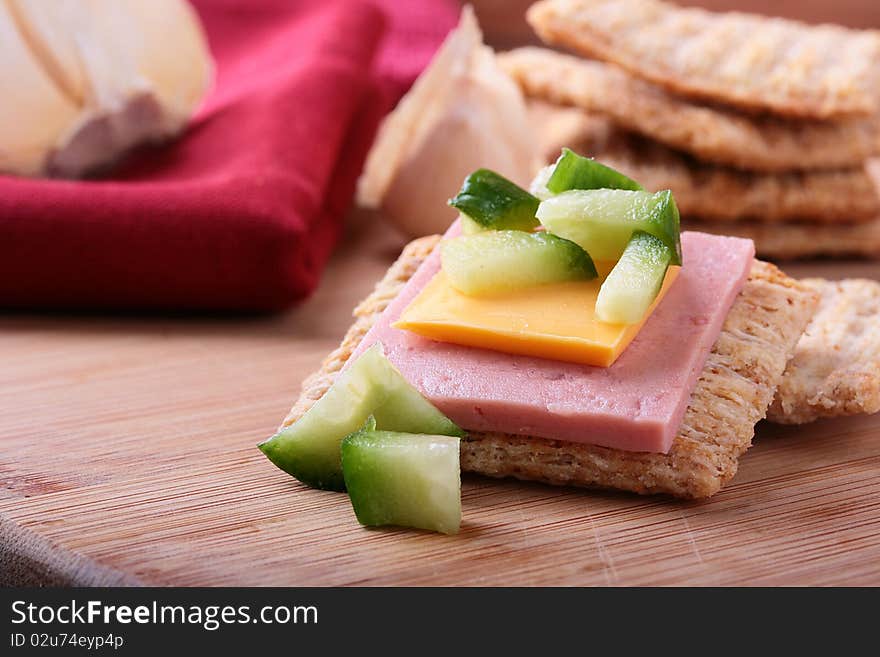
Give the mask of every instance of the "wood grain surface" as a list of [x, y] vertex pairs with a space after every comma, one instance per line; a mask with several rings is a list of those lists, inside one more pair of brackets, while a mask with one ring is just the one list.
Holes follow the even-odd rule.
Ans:
[[[740, 474], [717, 496], [702, 503], [465, 477], [463, 484], [464, 531], [454, 537], [399, 529], [361, 529], [344, 494], [309, 490], [271, 465], [255, 447], [284, 417], [302, 379], [340, 339], [355, 303], [369, 291], [404, 243], [372, 215], [357, 215], [317, 294], [301, 307], [280, 317], [145, 317], [5, 315], [0, 324], [0, 583], [204, 585], [329, 585], [880, 584], [880, 416], [822, 422], [802, 427], [759, 426], [757, 444], [741, 462]], [[880, 276], [876, 262], [803, 264], [786, 268], [796, 275]]]

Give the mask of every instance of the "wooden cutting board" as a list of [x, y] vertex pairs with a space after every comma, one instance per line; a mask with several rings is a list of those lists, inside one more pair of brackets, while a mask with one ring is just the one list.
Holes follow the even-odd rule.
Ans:
[[[464, 531], [454, 537], [404, 530], [365, 530], [356, 523], [346, 495], [307, 489], [272, 466], [254, 446], [273, 431], [296, 395], [300, 381], [342, 337], [355, 302], [366, 295], [404, 243], [371, 217], [361, 217], [332, 263], [317, 294], [300, 308], [281, 317], [223, 318], [5, 315], [0, 325], [0, 583], [203, 585], [567, 585], [880, 584], [880, 415], [783, 428], [760, 424], [755, 447], [741, 460], [740, 473], [720, 494], [705, 502], [688, 502], [467, 477], [463, 481]], [[828, 263], [786, 267], [793, 275], [880, 277], [877, 263]]]

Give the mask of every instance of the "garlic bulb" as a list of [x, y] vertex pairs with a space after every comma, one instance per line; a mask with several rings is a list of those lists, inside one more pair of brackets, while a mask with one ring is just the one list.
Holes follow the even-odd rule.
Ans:
[[107, 164], [138, 143], [168, 139], [181, 131], [208, 89], [213, 77], [213, 65], [197, 15], [183, 0], [0, 0], [0, 98], [0, 172], [32, 176], [46, 175], [76, 177]]
[[518, 86], [496, 63], [493, 51], [482, 43], [482, 36], [471, 6], [465, 6], [458, 26], [448, 37], [432, 61], [394, 111], [385, 119], [369, 155], [358, 188], [358, 202], [365, 207], [378, 208], [408, 236], [417, 236], [444, 231], [457, 214], [445, 202], [458, 191], [464, 178], [474, 170], [483, 167], [492, 169], [521, 185], [528, 185], [538, 154], [536, 144], [532, 136], [524, 99]]

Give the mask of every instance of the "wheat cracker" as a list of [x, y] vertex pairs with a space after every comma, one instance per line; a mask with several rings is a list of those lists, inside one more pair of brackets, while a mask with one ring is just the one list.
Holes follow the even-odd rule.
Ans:
[[[734, 303], [695, 388], [680, 431], [668, 454], [640, 453], [518, 435], [472, 432], [461, 444], [461, 470], [496, 477], [513, 477], [555, 484], [620, 489], [644, 494], [663, 493], [686, 498], [710, 497], [736, 473], [739, 456], [750, 446], [755, 424], [764, 416], [787, 362], [817, 303], [815, 292], [786, 276], [771, 264], [755, 261], [748, 281]], [[440, 240], [439, 236], [429, 236], [410, 243], [373, 291], [354, 311], [355, 320], [339, 347], [324, 360], [319, 371], [304, 380], [301, 394], [282, 426], [293, 423], [324, 394], [362, 338]]]
[[578, 52], [619, 65], [635, 75], [677, 93], [757, 111], [765, 111], [787, 116], [821, 119], [855, 115], [866, 116], [876, 114], [880, 105], [880, 73], [876, 64], [880, 59], [880, 32], [872, 30], [858, 31], [832, 25], [812, 26], [790, 20], [735, 12], [717, 13], [695, 8], [683, 8], [658, 0], [542, 0], [528, 9], [527, 20], [547, 44], [566, 46]]
[[498, 55], [498, 62], [519, 84], [529, 97], [567, 106], [573, 106], [611, 118], [615, 124], [678, 150], [686, 152], [703, 161], [726, 165], [746, 170], [772, 172], [856, 167], [880, 149], [878, 122], [869, 120], [818, 121], [785, 119], [766, 115], [758, 117], [717, 106], [699, 104], [634, 77], [619, 67], [596, 61], [592, 61], [537, 47], [525, 47]]
[[816, 278], [801, 281], [821, 295], [818, 309], [800, 340], [784, 374], [774, 401], [768, 412], [768, 419], [776, 423], [801, 424], [825, 417], [880, 412], [880, 282], [863, 279], [832, 281]]

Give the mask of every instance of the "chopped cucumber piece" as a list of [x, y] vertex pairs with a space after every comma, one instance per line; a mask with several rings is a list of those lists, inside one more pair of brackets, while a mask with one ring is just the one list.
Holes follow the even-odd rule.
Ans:
[[520, 231], [488, 231], [479, 234], [464, 236], [445, 241], [441, 248], [442, 267], [451, 285], [465, 295], [481, 295], [506, 292], [517, 289], [551, 282], [575, 280], [588, 280], [598, 276], [594, 264], [588, 253], [576, 244], [560, 237], [543, 232], [531, 233]]
[[449, 200], [449, 204], [471, 219], [485, 230], [531, 230], [539, 225], [535, 215], [540, 200], [509, 180], [488, 169], [479, 169], [466, 178], [460, 191], [455, 197]]
[[276, 466], [312, 487], [334, 490], [345, 490], [340, 458], [340, 444], [345, 436], [362, 428], [372, 414], [377, 428], [398, 431], [463, 436], [462, 430], [420, 395], [384, 356], [379, 343], [368, 349], [340, 375], [327, 392], [296, 422], [259, 445], [260, 449]]
[[358, 521], [366, 526], [393, 525], [411, 527], [453, 534], [459, 531], [461, 516], [459, 438], [455, 437], [362, 430], [345, 438], [342, 443], [341, 454], [345, 483]]
[[669, 265], [672, 259], [672, 252], [667, 245], [652, 235], [638, 230], [632, 237], [622, 255], [601, 286], [596, 303], [596, 316], [603, 322], [622, 324], [634, 324], [640, 322], [644, 317], [660, 291]]
[[598, 260], [615, 261], [621, 256], [634, 232], [640, 230], [653, 235], [666, 244], [673, 254], [672, 264], [681, 265], [680, 224], [679, 213], [671, 192], [667, 190], [653, 194], [643, 191], [598, 189], [566, 191], [541, 202], [536, 215], [546, 229], [553, 233], [577, 243]]
[[562, 154], [557, 160], [551, 175], [546, 184], [547, 189], [554, 195], [568, 190], [615, 189], [638, 191], [645, 190], [640, 184], [619, 172], [593, 159], [581, 156], [566, 148], [562, 148]]

